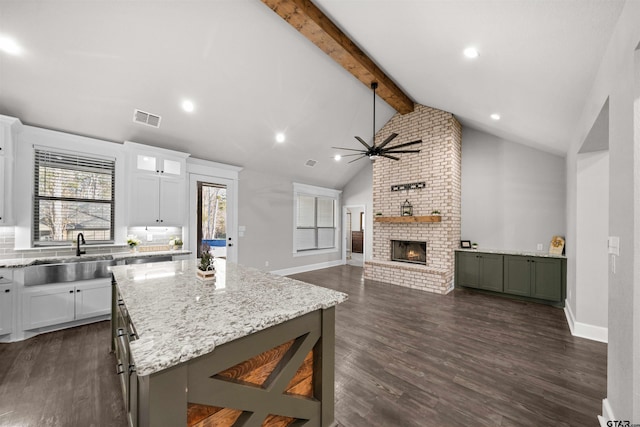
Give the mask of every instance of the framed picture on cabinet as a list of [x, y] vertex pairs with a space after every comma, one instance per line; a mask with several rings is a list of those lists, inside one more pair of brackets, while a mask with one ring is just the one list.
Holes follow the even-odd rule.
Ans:
[[470, 240], [461, 240], [460, 243], [460, 247], [463, 249], [470, 249], [472, 248]]

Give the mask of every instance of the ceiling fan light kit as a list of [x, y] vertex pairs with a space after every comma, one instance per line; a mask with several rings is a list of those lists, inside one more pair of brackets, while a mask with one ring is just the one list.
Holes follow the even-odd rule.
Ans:
[[398, 149], [422, 143], [422, 140], [418, 140], [400, 144], [390, 147], [386, 146], [399, 135], [396, 133], [391, 133], [381, 144], [377, 145], [375, 143], [375, 108], [376, 90], [378, 86], [378, 82], [372, 82], [371, 87], [373, 91], [373, 132], [372, 145], [370, 145], [364, 141], [361, 137], [355, 136], [356, 140], [362, 144], [366, 149], [355, 149], [339, 147], [332, 147], [332, 148], [351, 151], [355, 151], [357, 153], [344, 155], [341, 157], [360, 156], [355, 159], [348, 162], [351, 163], [366, 157], [373, 161], [381, 157], [388, 158], [397, 161], [401, 159], [392, 154], [418, 153], [421, 151], [416, 149], [410, 150], [400, 150]]

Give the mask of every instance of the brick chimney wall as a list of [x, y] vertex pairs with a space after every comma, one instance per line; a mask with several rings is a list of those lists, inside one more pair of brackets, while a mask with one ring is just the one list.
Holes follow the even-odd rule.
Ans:
[[[399, 154], [399, 161], [383, 158], [376, 160], [373, 166], [373, 214], [381, 212], [383, 216], [400, 216], [402, 203], [407, 200], [413, 205], [413, 216], [429, 216], [433, 210], [439, 210], [443, 216], [440, 223], [416, 223], [410, 224], [373, 222], [373, 260], [365, 262], [365, 278], [443, 294], [449, 292], [453, 288], [454, 266], [454, 250], [459, 247], [461, 225], [461, 125], [451, 113], [417, 104], [414, 112], [404, 115], [396, 114], [375, 136], [376, 144], [380, 144], [391, 132], [400, 134], [389, 146], [420, 139], [422, 143], [405, 149], [420, 148], [420, 154]], [[427, 241], [427, 261], [426, 266], [390, 261], [390, 242], [392, 240]], [[426, 188], [391, 192], [391, 185], [413, 183], [426, 181]]]

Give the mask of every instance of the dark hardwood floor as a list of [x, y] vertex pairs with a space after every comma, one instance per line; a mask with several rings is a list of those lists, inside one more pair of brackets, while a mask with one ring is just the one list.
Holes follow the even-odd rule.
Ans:
[[[601, 401], [606, 395], [606, 345], [571, 336], [561, 309], [458, 290], [445, 297], [362, 279], [362, 268], [342, 266], [292, 276], [297, 279], [346, 292], [351, 298], [337, 308], [336, 341], [336, 420], [342, 427], [518, 426], [598, 426], [596, 415], [601, 412]], [[102, 426], [125, 427], [126, 423], [113, 357], [108, 351], [109, 322], [95, 324], [43, 335], [20, 343], [0, 344], [0, 426]]]

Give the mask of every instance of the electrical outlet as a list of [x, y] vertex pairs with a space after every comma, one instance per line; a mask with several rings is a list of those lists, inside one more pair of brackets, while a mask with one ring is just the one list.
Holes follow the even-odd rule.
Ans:
[[148, 242], [152, 241], [153, 239], [153, 234], [151, 233], [147, 233], [147, 237], [146, 238]]
[[543, 245], [542, 243], [538, 243], [537, 245], [537, 249], [538, 251], [542, 251], [543, 249]]

